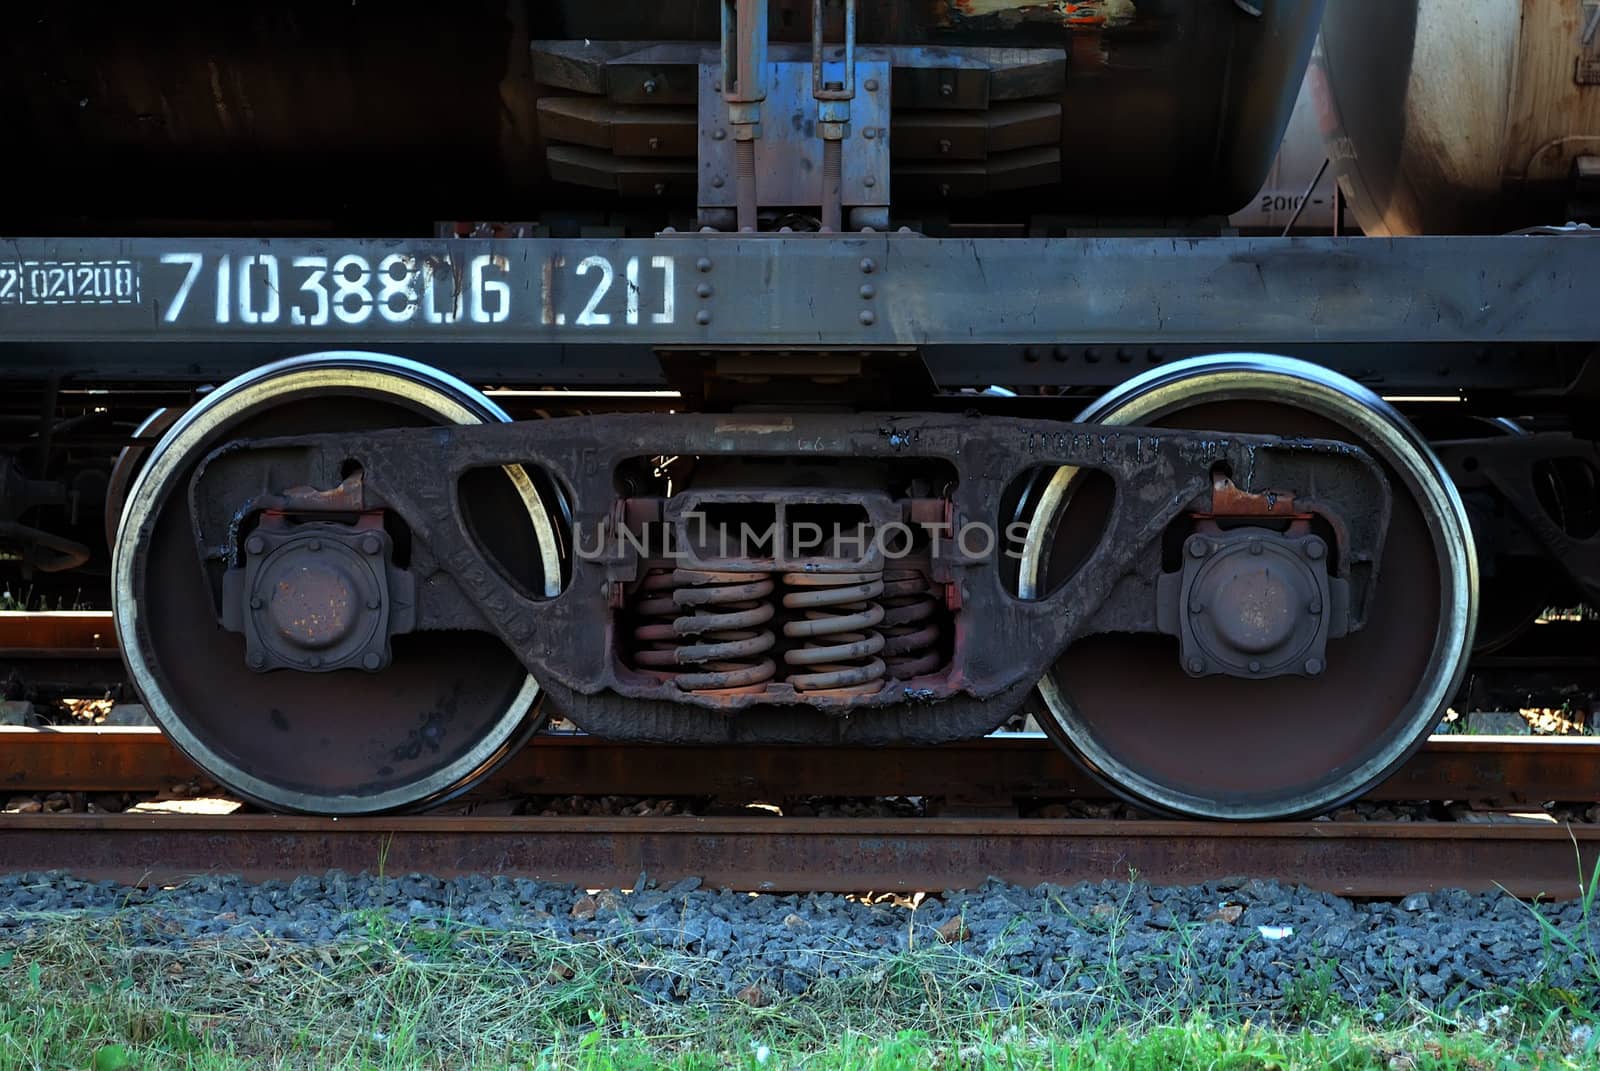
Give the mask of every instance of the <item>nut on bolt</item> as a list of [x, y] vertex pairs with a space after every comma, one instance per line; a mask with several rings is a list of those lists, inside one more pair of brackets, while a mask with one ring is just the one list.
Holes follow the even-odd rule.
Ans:
[[1312, 560], [1320, 560], [1324, 555], [1326, 551], [1326, 546], [1320, 538], [1313, 537], [1307, 540], [1304, 547], [1305, 556]]
[[1201, 559], [1207, 557], [1211, 551], [1211, 544], [1201, 536], [1191, 536], [1186, 543], [1186, 549], [1190, 556], [1196, 559]]

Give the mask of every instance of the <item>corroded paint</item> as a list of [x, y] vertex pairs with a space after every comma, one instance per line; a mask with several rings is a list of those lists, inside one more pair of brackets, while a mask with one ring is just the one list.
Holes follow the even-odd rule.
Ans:
[[1097, 29], [1119, 27], [1133, 22], [1138, 14], [1133, 0], [1097, 0], [1081, 2], [1077, 0], [1057, 0], [1042, 4], [1034, 0], [950, 0], [947, 10], [947, 21], [952, 23], [967, 19], [997, 17], [1003, 21], [1058, 22], [1066, 26]]

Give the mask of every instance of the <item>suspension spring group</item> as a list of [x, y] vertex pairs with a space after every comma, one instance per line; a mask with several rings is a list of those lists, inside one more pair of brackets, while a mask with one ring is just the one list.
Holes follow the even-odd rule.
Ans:
[[[859, 695], [876, 693], [890, 680], [903, 681], [934, 672], [944, 663], [944, 618], [933, 584], [916, 568], [847, 573], [791, 572], [782, 574], [654, 568], [642, 578], [633, 608], [633, 665], [667, 677], [683, 690], [730, 694], [763, 691], [780, 677], [799, 694]], [[772, 598], [781, 581], [781, 597]]]

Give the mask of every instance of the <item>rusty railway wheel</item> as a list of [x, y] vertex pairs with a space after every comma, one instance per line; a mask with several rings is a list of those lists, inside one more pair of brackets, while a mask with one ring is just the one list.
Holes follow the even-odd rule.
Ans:
[[[236, 792], [274, 809], [346, 816], [418, 808], [462, 792], [523, 743], [539, 723], [537, 683], [500, 640], [481, 632], [428, 632], [392, 637], [393, 662], [377, 672], [346, 668], [329, 672], [248, 668], [244, 637], [219, 625], [220, 562], [201, 560], [188, 508], [191, 477], [201, 459], [225, 443], [262, 436], [406, 426], [502, 422], [509, 418], [482, 394], [458, 380], [415, 362], [377, 354], [332, 351], [282, 361], [248, 372], [212, 392], [175, 422], [154, 448], [131, 488], [114, 547], [113, 574], [116, 625], [126, 666], [153, 719], [196, 764]], [[555, 594], [561, 585], [558, 545], [546, 504], [523, 469], [513, 466], [461, 484], [462, 504], [468, 515], [492, 519], [478, 532], [531, 590]]]
[[[1085, 421], [1318, 437], [1356, 443], [1384, 466], [1394, 499], [1374, 599], [1364, 628], [1328, 642], [1326, 669], [1316, 677], [1284, 676], [1255, 680], [1223, 675], [1191, 677], [1180, 664], [1177, 638], [1161, 635], [1110, 634], [1088, 637], [1068, 650], [1039, 684], [1046, 708], [1040, 722], [1051, 737], [1114, 791], [1147, 807], [1187, 816], [1236, 820], [1261, 820], [1317, 814], [1354, 797], [1389, 774], [1426, 738], [1460, 685], [1472, 645], [1478, 577], [1469, 523], [1455, 489], [1422, 439], [1400, 415], [1365, 387], [1314, 365], [1279, 357], [1247, 354], [1188, 359], [1134, 378], [1107, 394], [1079, 417]], [[1017, 584], [1022, 597], [1035, 597], [1068, 580], [1085, 539], [1093, 540], [1107, 502], [1093, 481], [1061, 468], [1038, 498]]]

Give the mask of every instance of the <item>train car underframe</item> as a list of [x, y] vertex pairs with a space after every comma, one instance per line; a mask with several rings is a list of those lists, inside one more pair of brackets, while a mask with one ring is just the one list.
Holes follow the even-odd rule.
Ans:
[[[882, 139], [848, 136], [856, 73], [851, 21], [844, 50], [773, 61], [816, 115], [814, 137], [770, 140], [756, 169], [762, 96], [746, 90], [768, 68], [764, 27], [735, 25], [699, 71], [702, 112], [734, 132], [701, 173], [699, 231], [642, 238], [14, 239], [0, 253], [0, 538], [31, 575], [103, 574], [130, 678], [156, 721], [200, 767], [271, 808], [353, 815], [426, 806], [464, 791], [557, 712], [591, 733], [647, 742], [931, 743], [986, 734], [1036, 693], [1044, 730], [1116, 792], [1157, 811], [1233, 820], [1316, 814], [1360, 794], [1416, 749], [1486, 657], [1516, 645], [1548, 606], [1592, 604], [1600, 588], [1600, 498], [1591, 418], [1600, 381], [1600, 241], [1573, 234], [1411, 239], [972, 238], [892, 230], [888, 182], [847, 182]], [[772, 226], [760, 183], [820, 148], [819, 230]], [[863, 50], [882, 95], [894, 66]], [[1555, 670], [1593, 671], [1588, 647]], [[84, 533], [106, 529], [110, 562]]]

